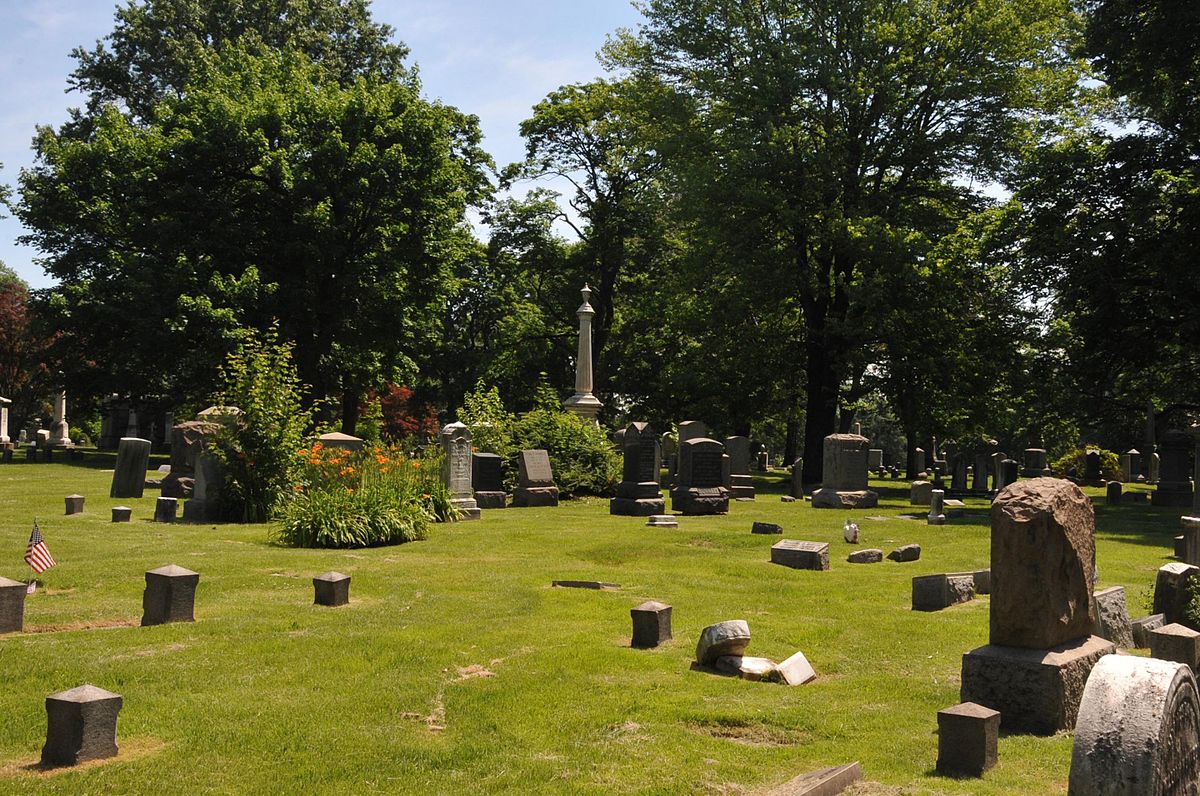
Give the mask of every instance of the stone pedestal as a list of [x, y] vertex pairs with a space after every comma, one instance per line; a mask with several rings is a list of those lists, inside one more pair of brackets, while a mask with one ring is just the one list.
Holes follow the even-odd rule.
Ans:
[[631, 609], [633, 632], [631, 646], [635, 648], [652, 648], [672, 638], [671, 620], [672, 610], [671, 606], [657, 601], [649, 601]]
[[868, 489], [868, 477], [867, 458], [870, 441], [860, 435], [848, 434], [836, 434], [825, 437], [823, 444], [822, 487], [812, 493], [812, 508], [829, 508], [840, 509], [873, 507], [878, 505], [878, 494]]
[[154, 522], [162, 523], [172, 523], [176, 521], [178, 506], [178, 499], [171, 497], [159, 497], [156, 501]]
[[140, 625], [147, 626], [173, 622], [194, 622], [194, 600], [200, 574], [175, 565], [168, 565], [145, 573], [146, 585], [143, 598], [143, 616]]
[[939, 773], [955, 777], [978, 777], [997, 763], [998, 735], [1000, 724], [1000, 712], [981, 705], [966, 702], [938, 712], [938, 757], [936, 767]]
[[84, 505], [85, 499], [83, 495], [74, 494], [65, 497], [65, 515], [72, 515], [84, 513]]
[[112, 508], [111, 513], [111, 521], [115, 523], [130, 522], [132, 514], [132, 508], [124, 506], [117, 506]]
[[472, 452], [472, 483], [476, 504], [481, 509], [502, 509], [507, 507], [507, 495], [504, 488], [501, 456], [496, 454]]
[[23, 630], [24, 605], [27, 592], [27, 584], [0, 576], [0, 633], [19, 632]]
[[1195, 672], [1200, 665], [1200, 633], [1180, 624], [1172, 623], [1148, 632], [1151, 654], [1152, 658], [1186, 664]]
[[936, 489], [931, 491], [930, 511], [927, 516], [927, 524], [932, 525], [944, 525], [946, 522], [946, 516], [944, 512], [944, 490]]
[[960, 698], [964, 702], [974, 702], [1000, 711], [1002, 727], [1010, 731], [1047, 735], [1074, 727], [1083, 690], [1089, 673], [1100, 658], [1117, 650], [1112, 643], [1098, 637], [1091, 636], [1044, 650], [986, 645], [963, 655]]
[[123, 703], [122, 697], [89, 684], [54, 694], [45, 699], [48, 723], [47, 739], [42, 751], [41, 762], [44, 767], [71, 766], [89, 760], [109, 758], [117, 755], [116, 730], [118, 715]]
[[139, 498], [143, 496], [151, 444], [149, 440], [124, 436], [119, 442], [117, 458], [110, 491], [110, 498]]
[[564, 409], [577, 415], [587, 421], [595, 423], [603, 404], [592, 394], [593, 384], [592, 361], [592, 332], [591, 325], [595, 312], [590, 303], [591, 290], [586, 284], [582, 290], [583, 301], [577, 312], [579, 323], [579, 332], [576, 362], [576, 393], [564, 402]]
[[1116, 586], [1095, 592], [1093, 599], [1096, 619], [1092, 634], [1111, 641], [1120, 648], [1131, 648], [1134, 642], [1130, 620], [1126, 603], [1124, 587]]
[[958, 573], [954, 574], [942, 574], [914, 577], [912, 581], [912, 611], [938, 611], [953, 605], [973, 600], [975, 593], [975, 581], [973, 573]]
[[824, 571], [829, 569], [829, 547], [828, 543], [793, 540], [782, 540], [771, 547], [771, 562], [796, 569], [803, 569]]
[[1083, 694], [1076, 727], [1069, 775], [1068, 796], [1160, 796], [1195, 793], [1200, 779], [1200, 757], [1196, 751], [1200, 743], [1200, 696], [1193, 672], [1187, 666], [1151, 659], [1115, 655], [1102, 658], [1093, 670]]
[[314, 592], [314, 604], [333, 607], [349, 604], [349, 590], [351, 577], [341, 573], [330, 571], [313, 578]]

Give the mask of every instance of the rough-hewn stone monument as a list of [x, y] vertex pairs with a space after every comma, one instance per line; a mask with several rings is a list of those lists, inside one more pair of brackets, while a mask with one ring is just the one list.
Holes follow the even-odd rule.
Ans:
[[867, 452], [869, 448], [869, 440], [862, 436], [849, 434], [833, 434], [824, 439], [822, 479], [822, 487], [813, 492], [811, 501], [813, 508], [868, 508], [878, 505], [878, 493], [871, 491], [867, 488]]

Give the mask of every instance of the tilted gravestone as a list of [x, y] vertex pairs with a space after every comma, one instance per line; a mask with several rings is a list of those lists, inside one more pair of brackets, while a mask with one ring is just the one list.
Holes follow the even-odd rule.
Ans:
[[1084, 680], [1098, 659], [1116, 650], [1114, 644], [1091, 634], [1095, 621], [1092, 599], [1095, 567], [1095, 521], [1091, 500], [1073, 483], [1060, 479], [1040, 478], [1013, 483], [998, 494], [992, 506], [990, 630], [990, 644], [963, 655], [961, 699], [999, 710], [1005, 729], [1050, 734], [1074, 726]]
[[456, 422], [444, 426], [439, 435], [444, 454], [442, 469], [442, 477], [451, 495], [451, 505], [458, 510], [462, 519], [469, 520], [480, 519], [481, 513], [473, 494], [472, 480], [471, 437], [470, 429], [462, 423]]
[[834, 434], [824, 438], [822, 481], [821, 488], [813, 492], [811, 503], [814, 508], [868, 508], [878, 505], [878, 493], [871, 491], [867, 488], [867, 452], [869, 448], [869, 440], [862, 436], [850, 434]]
[[150, 440], [128, 437], [120, 439], [110, 491], [110, 498], [139, 498], [143, 497], [151, 444]]
[[1165, 796], [1195, 793], [1200, 776], [1200, 696], [1192, 669], [1182, 664], [1130, 656], [1109, 655], [1102, 658], [1092, 670], [1082, 694], [1069, 771], [1068, 796]]
[[750, 644], [751, 637], [748, 623], [744, 620], [728, 620], [706, 627], [702, 632], [696, 648], [696, 662], [702, 666], [713, 665], [718, 658], [725, 656], [741, 656]]
[[659, 479], [661, 467], [661, 449], [658, 437], [649, 424], [640, 422], [630, 424], [625, 430], [623, 438], [623, 476], [616, 489], [616, 497], [610, 500], [610, 514], [622, 516], [650, 516], [662, 514], [665, 510], [665, 502], [662, 497]]
[[798, 500], [804, 498], [803, 483], [803, 457], [797, 457], [792, 466], [789, 495]]
[[521, 451], [518, 458], [519, 472], [518, 485], [514, 494], [513, 505], [520, 507], [557, 506], [559, 502], [559, 491], [553, 480], [553, 475], [547, 451], [539, 449]]
[[735, 499], [747, 498], [752, 499], [756, 496], [752, 478], [749, 473], [750, 441], [746, 436], [732, 436], [726, 438], [724, 443], [726, 452], [729, 457], [730, 483], [731, 497]]
[[502, 459], [498, 454], [471, 452], [472, 468], [472, 485], [477, 506], [482, 509], [501, 509], [507, 507], [507, 495], [504, 487], [503, 476]]
[[680, 444], [678, 471], [675, 485], [670, 492], [673, 510], [689, 515], [700, 515], [724, 513], [728, 511], [729, 492], [726, 486], [728, 482], [729, 461], [720, 442], [710, 438], [688, 439]]
[[45, 767], [70, 766], [89, 760], [109, 758], [117, 755], [116, 728], [118, 715], [123, 703], [122, 697], [89, 684], [46, 697], [46, 709], [48, 722], [47, 739], [42, 751], [41, 762]]

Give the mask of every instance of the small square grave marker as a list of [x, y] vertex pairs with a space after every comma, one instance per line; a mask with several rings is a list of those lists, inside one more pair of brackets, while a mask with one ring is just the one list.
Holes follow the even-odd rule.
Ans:
[[84, 496], [76, 494], [65, 496], [65, 515], [72, 515], [84, 513]]
[[348, 598], [351, 577], [341, 573], [330, 571], [313, 578], [315, 596], [314, 604], [333, 607], [349, 604], [349, 596]]
[[677, 519], [674, 515], [653, 515], [648, 518], [647, 526], [664, 527], [679, 527]]
[[112, 522], [116, 523], [127, 522], [131, 522], [132, 511], [132, 507], [120, 506], [116, 506], [112, 508]]
[[978, 777], [994, 766], [997, 760], [997, 742], [1001, 715], [998, 711], [970, 702], [966, 702], [937, 712], [939, 752], [936, 769], [943, 774], [959, 777]]
[[13, 632], [20, 632], [23, 628], [23, 619], [25, 599], [27, 592], [27, 584], [0, 576], [0, 633]]
[[178, 505], [178, 499], [171, 497], [159, 497], [156, 501], [154, 521], [162, 523], [172, 523], [176, 520]]
[[631, 646], [635, 648], [652, 648], [672, 638], [671, 620], [672, 612], [672, 606], [656, 601], [648, 601], [631, 609], [631, 614], [633, 629], [633, 635]]
[[200, 574], [175, 565], [168, 565], [145, 573], [146, 585], [143, 598], [144, 615], [141, 621], [142, 626], [156, 625], [171, 622], [194, 622], [194, 600]]
[[42, 751], [42, 766], [71, 766], [89, 760], [113, 757], [117, 755], [116, 732], [117, 717], [123, 702], [122, 697], [89, 684], [46, 697], [46, 707], [48, 722], [47, 739]]

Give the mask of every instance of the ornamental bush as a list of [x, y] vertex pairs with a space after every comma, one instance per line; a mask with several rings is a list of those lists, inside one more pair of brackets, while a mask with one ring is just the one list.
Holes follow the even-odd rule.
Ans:
[[1051, 463], [1051, 469], [1055, 476], [1064, 477], [1071, 468], [1075, 469], [1077, 477], [1082, 478], [1085, 472], [1087, 450], [1099, 450], [1102, 476], [1104, 480], [1121, 480], [1119, 457], [1117, 453], [1091, 445], [1086, 445], [1067, 454]]

